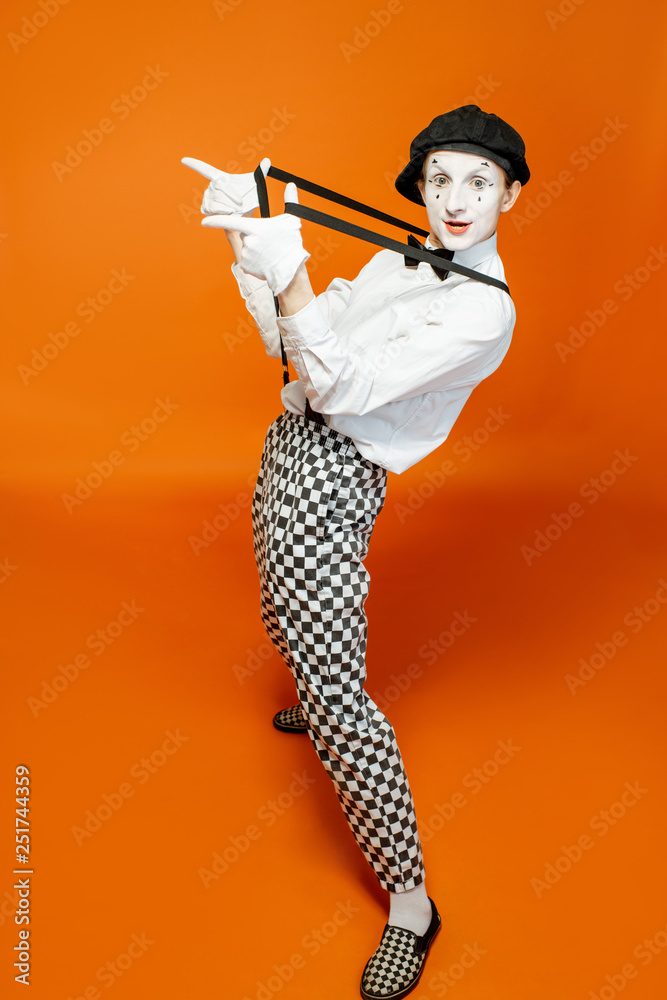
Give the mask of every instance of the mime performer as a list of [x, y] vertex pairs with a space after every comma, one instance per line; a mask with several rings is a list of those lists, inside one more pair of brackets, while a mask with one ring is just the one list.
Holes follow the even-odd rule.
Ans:
[[[500, 214], [510, 210], [530, 175], [520, 134], [499, 117], [470, 104], [437, 116], [411, 143], [409, 161], [396, 180], [396, 189], [408, 200], [426, 208], [430, 232], [425, 248], [434, 250], [434, 265], [385, 249], [375, 254], [354, 279], [335, 278], [319, 296], [311, 289], [299, 218], [287, 213], [270, 218], [251, 218], [259, 202], [254, 174], [229, 174], [187, 157], [182, 161], [211, 180], [203, 199], [204, 226], [224, 228], [235, 257], [232, 271], [270, 357], [281, 357], [281, 343], [298, 377], [282, 388], [283, 409], [267, 430], [252, 506], [253, 545], [259, 573], [262, 623], [295, 678], [299, 704], [278, 713], [273, 724], [286, 732], [307, 732], [332, 782], [351, 831], [381, 885], [389, 892], [389, 915], [378, 947], [364, 967], [360, 995], [367, 1000], [395, 1000], [415, 988], [441, 919], [425, 888], [425, 872], [411, 791], [392, 726], [365, 690], [366, 615], [369, 575], [364, 563], [376, 518], [384, 506], [388, 471], [402, 473], [442, 445], [475, 386], [498, 368], [509, 347], [515, 321], [514, 305], [507, 291], [443, 267], [449, 260], [504, 282], [496, 229]], [[294, 183], [285, 188], [285, 204], [298, 201]]]

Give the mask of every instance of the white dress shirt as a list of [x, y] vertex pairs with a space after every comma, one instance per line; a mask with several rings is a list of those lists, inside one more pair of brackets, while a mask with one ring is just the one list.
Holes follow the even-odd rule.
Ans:
[[[286, 410], [304, 414], [306, 393], [313, 409], [322, 413], [328, 425], [352, 439], [363, 457], [395, 473], [402, 473], [444, 443], [473, 388], [499, 366], [509, 347], [515, 322], [515, 310], [511, 299], [503, 290], [453, 272], [442, 282], [426, 261], [408, 269], [399, 253], [382, 249], [365, 265], [354, 280], [335, 278], [325, 290], [291, 317], [276, 317], [273, 295], [265, 282], [246, 273], [235, 263], [231, 266], [247, 308], [257, 325], [269, 357], [281, 357], [279, 334], [298, 378], [282, 388], [281, 399]], [[496, 250], [496, 234], [464, 251], [456, 251], [452, 261], [505, 281], [503, 266]]]

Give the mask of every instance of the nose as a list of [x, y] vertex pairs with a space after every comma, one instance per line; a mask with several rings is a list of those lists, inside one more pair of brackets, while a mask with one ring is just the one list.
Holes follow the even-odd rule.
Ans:
[[459, 213], [465, 210], [467, 206], [465, 195], [465, 190], [463, 184], [457, 183], [452, 183], [447, 192], [445, 203], [445, 207], [450, 214], [454, 214]]

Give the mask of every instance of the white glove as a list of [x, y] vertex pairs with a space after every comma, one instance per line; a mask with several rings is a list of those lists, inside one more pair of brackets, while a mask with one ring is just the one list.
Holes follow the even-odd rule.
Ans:
[[[298, 269], [310, 256], [303, 246], [300, 233], [301, 219], [288, 213], [269, 218], [259, 219], [227, 214], [210, 216], [202, 220], [202, 226], [237, 231], [243, 235], [243, 250], [239, 264], [244, 271], [266, 281], [275, 295], [280, 294], [291, 282]], [[285, 189], [285, 203], [298, 203], [297, 191], [295, 183], [289, 183]]]
[[[244, 214], [257, 208], [259, 204], [256, 182], [253, 173], [235, 174], [226, 173], [200, 160], [184, 156], [180, 162], [212, 181], [204, 193], [201, 210], [204, 215], [225, 214]], [[270, 159], [265, 158], [259, 163], [265, 178], [271, 165]]]

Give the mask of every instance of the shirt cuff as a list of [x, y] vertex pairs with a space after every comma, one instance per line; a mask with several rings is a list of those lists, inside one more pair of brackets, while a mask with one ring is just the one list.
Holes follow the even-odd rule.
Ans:
[[316, 339], [325, 340], [331, 338], [331, 332], [315, 297], [296, 313], [286, 317], [281, 316], [277, 317], [277, 322], [284, 341], [288, 340], [298, 347], [300, 341], [310, 347]]
[[267, 286], [265, 281], [245, 272], [237, 262], [233, 262], [231, 266], [232, 272], [237, 281], [242, 298], [246, 300], [251, 296], [254, 291]]

